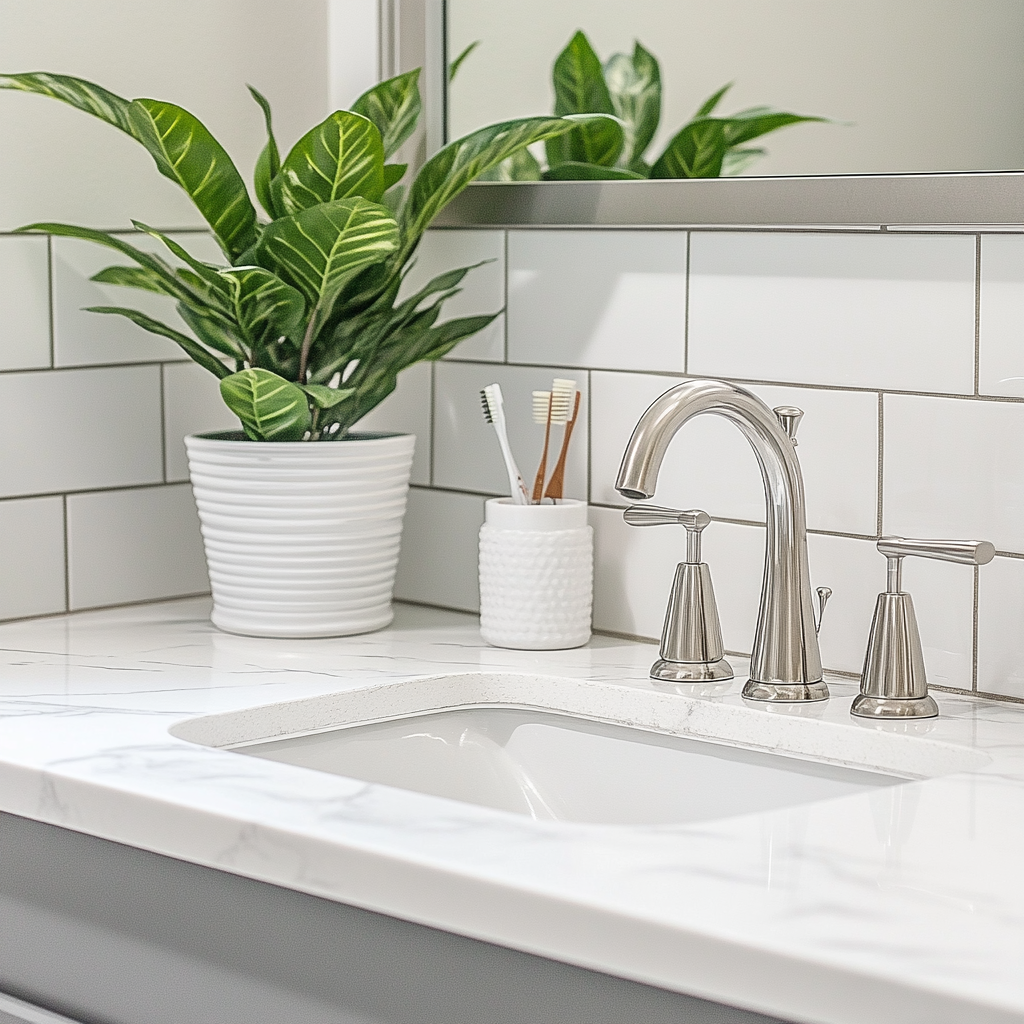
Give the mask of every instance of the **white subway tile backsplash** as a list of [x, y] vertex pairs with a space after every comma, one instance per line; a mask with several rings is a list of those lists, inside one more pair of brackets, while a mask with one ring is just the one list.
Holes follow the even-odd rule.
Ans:
[[[453, 269], [480, 264], [467, 275], [459, 286], [463, 290], [445, 302], [439, 324], [454, 318], [495, 313], [503, 310], [505, 305], [505, 232], [498, 230], [457, 230], [435, 229], [426, 232], [417, 251], [415, 264], [403, 283], [399, 298], [403, 299], [414, 293], [436, 276]], [[505, 317], [501, 315], [482, 331], [460, 343], [449, 358], [481, 360], [502, 362], [505, 356]]]
[[686, 232], [676, 231], [588, 231], [510, 231], [508, 243], [508, 346], [510, 362], [613, 369], [683, 371], [686, 321]]
[[418, 488], [412, 488], [409, 493], [395, 592], [397, 598], [475, 612], [479, 610], [478, 564], [478, 534], [484, 518], [484, 498]]
[[[796, 406], [806, 411], [798, 433], [798, 449], [804, 476], [809, 528], [875, 535], [877, 517], [878, 401], [875, 394], [760, 385], [748, 388], [772, 408], [783, 405]], [[721, 417], [706, 415], [687, 423], [671, 444], [661, 472], [656, 503], [679, 507], [700, 507], [717, 517], [765, 521], [765, 503], [760, 471], [750, 445], [735, 426]], [[613, 487], [622, 455], [636, 422], [653, 400], [684, 378], [594, 371], [592, 375], [591, 500], [598, 503], [626, 504]]]
[[971, 537], [992, 541], [998, 549], [1024, 553], [1024, 447], [1018, 441], [1024, 434], [1024, 405], [1016, 403], [976, 401], [920, 396], [886, 395], [884, 401], [884, 436], [885, 442], [883, 516], [884, 532], [923, 536]]
[[[54, 351], [56, 366], [143, 362], [188, 358], [174, 342], [146, 331], [120, 316], [87, 312], [86, 306], [117, 306], [138, 309], [186, 334], [190, 333], [176, 312], [174, 299], [154, 293], [93, 282], [88, 278], [111, 265], [134, 265], [130, 259], [113, 250], [86, 241], [69, 238], [53, 238], [53, 261]], [[221, 264], [227, 262], [212, 237], [204, 233], [183, 233], [170, 236], [199, 259]], [[133, 233], [121, 236], [136, 248], [162, 255], [173, 265], [181, 265], [159, 241], [145, 234]]]
[[218, 379], [197, 364], [190, 362], [166, 364], [162, 367], [164, 395], [164, 434], [166, 477], [168, 482], [185, 481], [190, 477], [183, 438], [192, 433], [240, 429], [239, 421], [229, 410], [221, 397]]
[[46, 367], [50, 365], [50, 313], [47, 239], [43, 237], [0, 237], [0, 371]]
[[972, 237], [927, 237], [854, 234], [700, 232], [692, 234], [690, 260], [688, 372], [696, 374], [755, 380], [956, 393], [973, 393], [975, 244]]
[[1024, 560], [997, 557], [979, 570], [979, 607], [977, 685], [979, 691], [1024, 699], [1024, 630], [1020, 627], [1024, 619]]
[[191, 490], [187, 484], [70, 495], [67, 500], [69, 585], [71, 610], [208, 592], [209, 585], [197, 514]]
[[415, 434], [416, 440], [411, 482], [417, 485], [430, 485], [432, 403], [432, 363], [419, 363], [407, 368], [400, 373], [395, 391], [382, 403], [359, 421], [355, 429], [359, 431], [390, 431]]
[[[587, 456], [588, 384], [586, 371], [440, 362], [435, 365], [435, 405], [433, 485], [505, 496], [510, 492], [495, 431], [482, 416], [480, 390], [494, 382], [501, 384], [510, 444], [528, 490], [531, 490], [543, 447], [544, 428], [532, 422], [532, 391], [550, 390], [553, 376], [574, 379], [581, 394], [579, 418], [573, 433], [566, 466], [564, 497], [587, 498]], [[562, 440], [563, 427], [552, 427], [547, 476], [554, 467]]]
[[160, 482], [163, 478], [160, 413], [160, 366], [140, 366], [0, 374], [0, 435], [5, 439], [0, 449], [0, 497], [47, 493]]
[[981, 269], [979, 315], [979, 392], [985, 395], [1024, 397], [1024, 254], [1024, 235], [985, 235], [981, 241]]
[[65, 580], [63, 499], [59, 496], [0, 501], [0, 620], [5, 619], [61, 612], [65, 610]]

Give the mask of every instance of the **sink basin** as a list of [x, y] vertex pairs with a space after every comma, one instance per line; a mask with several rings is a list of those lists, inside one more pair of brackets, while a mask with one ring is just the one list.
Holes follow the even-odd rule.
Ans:
[[923, 737], [892, 734], [854, 724], [825, 721], [735, 704], [693, 699], [657, 689], [588, 680], [484, 673], [469, 673], [390, 683], [190, 720], [171, 729], [178, 738], [295, 766], [547, 820], [623, 825], [648, 825], [699, 822], [824, 800], [980, 766], [987, 757]]
[[702, 821], [836, 797], [905, 780], [894, 776], [681, 737], [664, 735], [547, 712], [497, 707], [484, 707], [440, 712], [236, 747], [239, 753], [550, 820], [615, 824], [652, 824]]

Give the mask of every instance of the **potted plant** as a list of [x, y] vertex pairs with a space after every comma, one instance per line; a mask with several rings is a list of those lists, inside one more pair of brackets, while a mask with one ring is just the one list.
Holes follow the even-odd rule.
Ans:
[[249, 87], [264, 116], [268, 137], [254, 172], [254, 192], [268, 219], [261, 219], [230, 156], [198, 119], [180, 106], [150, 99], [127, 100], [89, 81], [44, 73], [0, 75], [0, 87], [47, 95], [96, 116], [131, 136], [150, 152], [160, 172], [185, 189], [225, 253], [223, 266], [200, 261], [167, 235], [136, 221], [135, 228], [163, 242], [173, 261], [144, 251], [110, 233], [59, 223], [36, 223], [20, 230], [86, 239], [130, 257], [135, 266], [109, 266], [93, 280], [169, 295], [193, 336], [129, 307], [95, 307], [94, 312], [126, 316], [144, 329], [171, 339], [193, 360], [220, 379], [221, 395], [242, 424], [239, 432], [194, 436], [186, 440], [214, 596], [213, 622], [227, 631], [264, 636], [334, 636], [367, 631], [387, 626], [415, 438], [354, 433], [352, 427], [394, 389], [399, 371], [419, 361], [438, 359], [498, 314], [437, 322], [442, 306], [472, 267], [446, 272], [406, 298], [398, 295], [423, 233], [440, 210], [474, 179], [528, 145], [559, 135], [578, 123], [564, 118], [534, 117], [487, 126], [447, 145], [422, 166], [405, 189], [406, 165], [387, 162], [414, 130], [420, 113], [417, 70], [381, 83], [307, 132], [282, 160], [274, 137], [269, 102]]

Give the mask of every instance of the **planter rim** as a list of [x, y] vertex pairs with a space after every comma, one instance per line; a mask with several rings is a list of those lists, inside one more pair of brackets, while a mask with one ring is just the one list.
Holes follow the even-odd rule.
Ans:
[[290, 449], [300, 446], [305, 450], [312, 450], [320, 447], [329, 448], [336, 444], [369, 443], [414, 436], [407, 432], [350, 432], [343, 438], [336, 441], [254, 441], [250, 439], [240, 430], [231, 430], [188, 434], [186, 440], [210, 442], [215, 444], [257, 446], [263, 449], [274, 450]]

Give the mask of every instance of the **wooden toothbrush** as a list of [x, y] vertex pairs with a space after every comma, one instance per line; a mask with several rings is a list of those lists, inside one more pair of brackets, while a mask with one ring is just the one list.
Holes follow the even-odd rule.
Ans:
[[568, 449], [572, 433], [578, 417], [581, 398], [581, 393], [576, 390], [572, 415], [566, 424], [560, 454], [543, 497], [559, 500], [563, 497], [565, 467]]
[[547, 464], [552, 418], [552, 391], [533, 391], [533, 422], [545, 425], [544, 445], [538, 469], [534, 481], [532, 493], [532, 503], [539, 504], [542, 500]]

